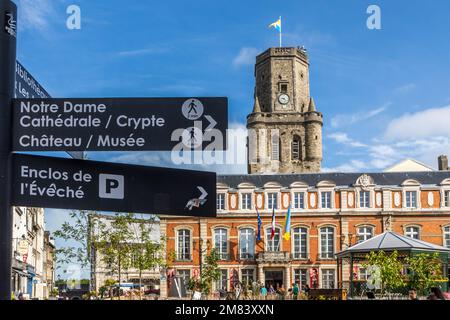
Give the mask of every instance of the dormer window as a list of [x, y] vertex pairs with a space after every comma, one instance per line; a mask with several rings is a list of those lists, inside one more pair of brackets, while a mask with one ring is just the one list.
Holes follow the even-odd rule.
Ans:
[[267, 194], [268, 198], [268, 209], [272, 210], [273, 209], [278, 209], [278, 197], [277, 199], [278, 194], [274, 192]]
[[217, 194], [217, 210], [225, 210], [225, 195], [224, 193], [221, 193]]
[[417, 208], [417, 192], [415, 191], [406, 191], [405, 194], [405, 204], [406, 208]]
[[332, 192], [330, 191], [323, 191], [325, 192], [321, 192], [321, 200], [322, 208], [325, 209], [330, 209], [332, 208], [332, 204], [331, 200]]
[[446, 207], [450, 207], [450, 190], [446, 190], [445, 192], [444, 190], [444, 206]]
[[370, 192], [368, 191], [362, 191], [359, 193], [360, 203], [360, 208], [369, 208], [370, 206]]

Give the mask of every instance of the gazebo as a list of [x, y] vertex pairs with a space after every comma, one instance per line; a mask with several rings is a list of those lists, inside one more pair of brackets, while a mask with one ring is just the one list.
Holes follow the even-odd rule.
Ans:
[[443, 276], [447, 278], [448, 270], [448, 264], [450, 253], [450, 248], [448, 248], [408, 237], [389, 231], [388, 231], [348, 248], [340, 252], [336, 255], [338, 272], [338, 283], [343, 283], [342, 267], [343, 261], [349, 262], [350, 266], [350, 296], [353, 297], [354, 287], [354, 279], [353, 275], [354, 263], [357, 262], [365, 261], [367, 253], [381, 251], [390, 252], [397, 251], [401, 259], [419, 253], [439, 253], [441, 259], [443, 263]]

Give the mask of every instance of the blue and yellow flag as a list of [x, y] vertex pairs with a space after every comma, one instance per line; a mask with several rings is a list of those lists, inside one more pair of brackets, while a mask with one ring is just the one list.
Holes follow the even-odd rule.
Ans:
[[281, 17], [279, 17], [279, 19], [275, 22], [269, 25], [269, 28], [273, 27], [281, 33]]
[[283, 238], [288, 241], [289, 239], [290, 241], [290, 237], [291, 219], [291, 205], [289, 205], [288, 210], [286, 214], [284, 225], [284, 233]]
[[257, 236], [257, 241], [260, 241], [261, 239], [261, 228], [262, 222], [260, 214], [256, 206], [255, 206], [257, 214], [258, 229]]

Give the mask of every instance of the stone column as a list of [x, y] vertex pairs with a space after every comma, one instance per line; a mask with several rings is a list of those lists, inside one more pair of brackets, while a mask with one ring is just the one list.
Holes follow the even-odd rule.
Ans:
[[[168, 297], [167, 278], [166, 270], [165, 269], [161, 269], [160, 280], [160, 297], [161, 299], [165, 299]], [[167, 220], [165, 219], [160, 219], [160, 234], [162, 238], [166, 237], [167, 233]], [[163, 255], [167, 260], [167, 251], [166, 251], [168, 239], [165, 244], [164, 249]]]
[[[344, 238], [342, 239], [343, 243], [341, 250], [342, 251], [348, 249], [348, 245], [350, 240], [349, 237], [349, 225], [348, 221], [344, 218], [342, 218], [342, 235]], [[348, 264], [343, 261], [342, 262], [342, 278], [339, 280], [343, 282], [341, 283], [348, 282], [349, 280], [350, 272], [350, 268], [349, 264]]]
[[383, 211], [387, 211], [391, 209], [391, 190], [384, 190], [382, 191], [383, 203]]
[[346, 211], [347, 209], [347, 191], [342, 191], [341, 194], [341, 211]]
[[263, 269], [262, 265], [258, 265], [258, 281], [264, 285], [265, 283], [264, 269]]
[[291, 268], [292, 267], [289, 266], [285, 267], [284, 278], [284, 285], [286, 292], [290, 288], [292, 284], [291, 273]]

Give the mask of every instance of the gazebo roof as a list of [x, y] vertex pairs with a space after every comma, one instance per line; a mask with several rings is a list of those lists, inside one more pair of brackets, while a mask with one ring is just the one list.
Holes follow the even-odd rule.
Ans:
[[353, 246], [337, 254], [338, 257], [348, 256], [351, 254], [363, 253], [382, 250], [387, 251], [420, 251], [441, 252], [450, 253], [450, 248], [448, 248], [423, 241], [404, 236], [390, 231], [388, 231]]

